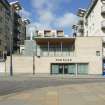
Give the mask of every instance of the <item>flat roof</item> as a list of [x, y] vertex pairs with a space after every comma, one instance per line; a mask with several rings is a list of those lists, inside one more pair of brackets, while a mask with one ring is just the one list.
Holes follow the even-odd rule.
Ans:
[[64, 38], [66, 37], [62, 38], [35, 38], [36, 43], [40, 45], [44, 45], [48, 44], [48, 42], [53, 45], [56, 45], [61, 44], [61, 41], [63, 45], [67, 45], [72, 44], [75, 42], [75, 38], [74, 37]]

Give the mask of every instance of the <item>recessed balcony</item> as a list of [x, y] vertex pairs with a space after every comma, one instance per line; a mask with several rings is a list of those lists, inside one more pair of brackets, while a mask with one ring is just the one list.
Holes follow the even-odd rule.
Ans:
[[51, 37], [51, 31], [49, 30], [45, 31], [44, 32], [44, 37]]
[[57, 31], [57, 37], [63, 37], [64, 36], [64, 32], [62, 30], [60, 31], [61, 30]]
[[104, 4], [101, 8], [101, 14], [104, 15], [105, 15], [105, 8]]
[[101, 22], [101, 26], [102, 30], [105, 30], [105, 20]]

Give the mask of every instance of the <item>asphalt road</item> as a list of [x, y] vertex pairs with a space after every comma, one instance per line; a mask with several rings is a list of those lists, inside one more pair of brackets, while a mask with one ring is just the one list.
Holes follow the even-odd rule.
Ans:
[[20, 92], [26, 90], [36, 89], [41, 88], [54, 86], [53, 87], [64, 85], [77, 84], [95, 83], [100, 83], [105, 82], [105, 79], [104, 78], [98, 79], [93, 78], [95, 79], [74, 79], [76, 78], [72, 79], [74, 78], [69, 79], [71, 78], [65, 79], [59, 78], [55, 79], [57, 78], [39, 78], [31, 77], [23, 78], [21, 77], [13, 78], [14, 77], [5, 79], [0, 78], [0, 96], [7, 95], [13, 93]]

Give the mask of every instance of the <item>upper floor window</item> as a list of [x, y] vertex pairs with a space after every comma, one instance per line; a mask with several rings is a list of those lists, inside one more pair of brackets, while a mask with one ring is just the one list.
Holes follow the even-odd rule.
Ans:
[[96, 56], [100, 56], [100, 51], [96, 51]]

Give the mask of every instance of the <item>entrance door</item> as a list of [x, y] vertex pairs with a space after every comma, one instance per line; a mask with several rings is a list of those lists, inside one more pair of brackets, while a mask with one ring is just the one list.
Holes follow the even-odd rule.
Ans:
[[68, 74], [68, 65], [66, 64], [59, 64], [59, 74]]
[[63, 67], [64, 69], [63, 65], [64, 64], [59, 64], [59, 74], [63, 74]]

